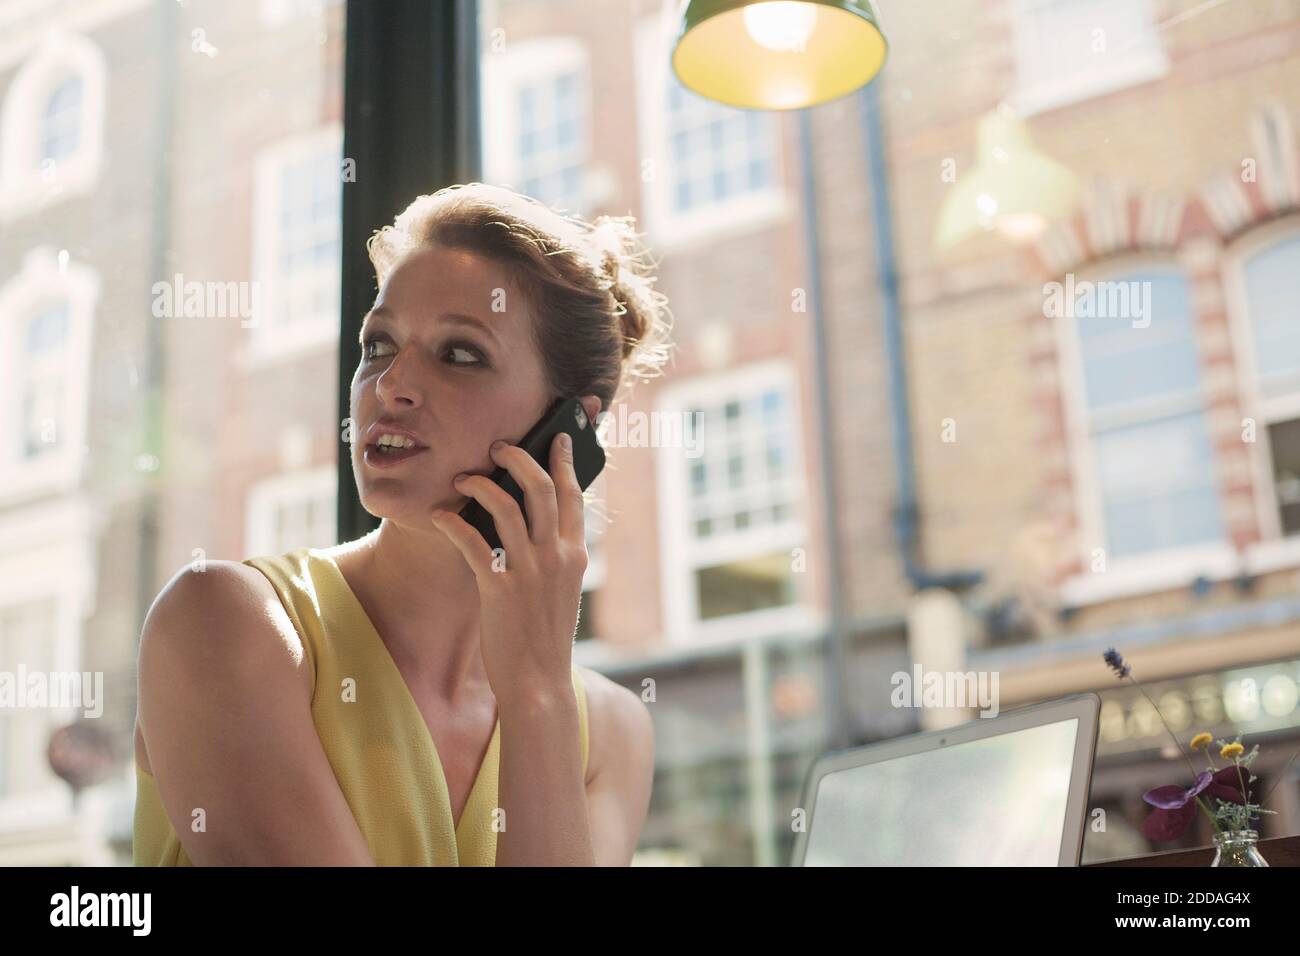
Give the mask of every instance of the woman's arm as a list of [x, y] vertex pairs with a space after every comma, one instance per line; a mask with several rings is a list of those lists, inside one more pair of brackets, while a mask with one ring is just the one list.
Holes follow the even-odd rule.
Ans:
[[626, 866], [631, 862], [647, 815], [653, 785], [655, 737], [649, 710], [634, 692], [595, 672], [584, 668], [582, 675], [588, 698], [589, 732], [588, 779], [586, 785], [588, 811], [596, 866]]
[[500, 699], [501, 746], [498, 776], [498, 801], [504, 827], [497, 833], [495, 862], [497, 866], [543, 865], [550, 866], [591, 866], [596, 860], [583, 779], [577, 703], [571, 681], [568, 686], [540, 687]]
[[151, 767], [167, 816], [191, 860], [197, 865], [374, 865], [366, 843], [333, 774], [312, 720], [310, 667], [298, 634], [268, 580], [255, 569], [234, 562], [208, 562], [204, 571], [188, 569], [177, 574], [156, 599], [145, 622], [139, 657], [139, 719]]
[[[643, 819], [653, 770], [653, 737], [647, 712], [630, 692], [614, 693], [596, 678], [591, 710], [593, 733], [613, 738], [593, 759], [595, 804], [590, 809], [582, 775], [577, 703], [572, 688], [572, 651], [584, 573], [589, 559], [585, 542], [582, 490], [574, 469], [571, 443], [563, 433], [551, 444], [549, 473], [522, 448], [503, 442], [492, 445], [492, 458], [508, 470], [523, 490], [528, 514], [527, 525], [515, 499], [486, 476], [470, 475], [456, 479], [457, 490], [479, 501], [491, 514], [504, 548], [498, 553], [456, 513], [434, 511], [432, 522], [458, 547], [475, 576], [480, 602], [480, 644], [487, 673], [500, 710], [501, 738], [498, 797], [506, 826], [497, 836], [496, 864], [570, 866], [629, 861]], [[600, 402], [596, 402], [586, 413], [593, 419]]]
[[654, 773], [654, 731], [648, 710], [634, 693], [595, 672], [583, 669], [583, 682], [587, 692], [589, 736], [588, 770], [585, 785], [579, 786], [581, 759], [577, 706], [571, 684], [548, 693], [502, 701], [502, 742], [498, 797], [507, 827], [497, 837], [497, 865], [503, 866], [545, 860], [550, 865], [626, 866], [631, 862], [648, 809]]

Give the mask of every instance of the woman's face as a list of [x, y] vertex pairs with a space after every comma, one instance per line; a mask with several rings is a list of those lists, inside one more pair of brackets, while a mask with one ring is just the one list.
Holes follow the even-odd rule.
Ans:
[[[361, 331], [362, 357], [351, 384], [352, 466], [362, 506], [377, 518], [425, 520], [435, 507], [456, 511], [468, 500], [453, 488], [452, 479], [460, 472], [490, 474], [495, 468], [488, 450], [494, 439], [520, 440], [551, 405], [552, 396], [530, 334], [531, 310], [499, 264], [471, 252], [437, 247], [414, 251], [403, 258], [385, 281]], [[398, 451], [380, 451], [381, 436], [399, 435]]]

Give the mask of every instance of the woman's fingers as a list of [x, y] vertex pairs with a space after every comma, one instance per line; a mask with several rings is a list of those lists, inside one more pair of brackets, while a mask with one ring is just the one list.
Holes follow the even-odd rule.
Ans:
[[482, 535], [472, 526], [458, 515], [450, 511], [441, 511], [432, 519], [435, 526], [445, 534], [458, 549], [477, 578], [486, 573], [492, 573], [494, 553]]
[[514, 498], [495, 482], [486, 476], [469, 473], [453, 484], [457, 491], [477, 501], [492, 517], [497, 534], [507, 554], [507, 563], [511, 558], [512, 551], [519, 556], [525, 553], [529, 545], [528, 533], [523, 516]]
[[550, 476], [534, 458], [520, 446], [506, 444], [491, 451], [492, 457], [500, 466], [505, 467], [523, 491], [531, 540], [535, 544], [541, 544], [555, 537], [557, 526], [557, 508], [555, 487]]
[[551, 473], [555, 491], [555, 497], [558, 513], [558, 528], [560, 537], [570, 542], [585, 544], [585, 524], [583, 491], [576, 475], [571, 438], [566, 432], [553, 445], [551, 455]]

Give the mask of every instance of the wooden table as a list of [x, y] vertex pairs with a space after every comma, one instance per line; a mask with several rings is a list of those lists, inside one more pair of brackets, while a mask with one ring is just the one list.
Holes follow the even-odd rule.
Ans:
[[[1187, 850], [1178, 850], [1155, 853], [1137, 857], [1105, 861], [1084, 865], [1095, 867], [1208, 867], [1213, 860], [1215, 848], [1211, 846]], [[1300, 866], [1300, 834], [1258, 841], [1258, 850], [1270, 867], [1285, 866]]]

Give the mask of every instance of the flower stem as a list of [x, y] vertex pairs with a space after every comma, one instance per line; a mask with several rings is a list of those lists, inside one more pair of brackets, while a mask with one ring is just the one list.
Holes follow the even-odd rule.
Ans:
[[1198, 795], [1195, 799], [1198, 806], [1205, 814], [1214, 828], [1216, 832], [1223, 832], [1216, 819], [1210, 812]]
[[1248, 829], [1250, 825], [1250, 815], [1249, 811], [1250, 797], [1245, 781], [1242, 775], [1242, 768], [1238, 758], [1234, 758], [1242, 791], [1243, 805], [1243, 817], [1241, 829]]
[[1197, 775], [1189, 756], [1183, 749], [1176, 735], [1166, 722], [1159, 708], [1150, 697], [1140, 683], [1130, 675], [1128, 679], [1134, 684], [1152, 707], [1170, 735], [1179, 751], [1184, 756], [1194, 782]]

